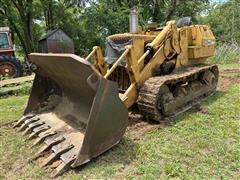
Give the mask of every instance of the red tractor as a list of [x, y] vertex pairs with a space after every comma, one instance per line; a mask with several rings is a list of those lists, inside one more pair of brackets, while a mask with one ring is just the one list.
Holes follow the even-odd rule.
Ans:
[[21, 76], [22, 72], [22, 66], [20, 61], [16, 59], [13, 47], [13, 45], [11, 37], [11, 33], [8, 27], [0, 27], [0, 76], [5, 77], [17, 77]]

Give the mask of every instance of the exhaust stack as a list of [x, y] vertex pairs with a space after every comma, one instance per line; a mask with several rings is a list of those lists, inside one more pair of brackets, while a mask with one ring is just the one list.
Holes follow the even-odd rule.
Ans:
[[138, 14], [136, 8], [137, 7], [135, 7], [131, 9], [129, 17], [129, 29], [130, 33], [136, 34], [138, 29]]

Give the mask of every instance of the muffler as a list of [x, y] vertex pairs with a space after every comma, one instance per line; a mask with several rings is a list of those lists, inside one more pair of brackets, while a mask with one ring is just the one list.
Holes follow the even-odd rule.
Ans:
[[93, 69], [93, 65], [78, 56], [71, 54], [49, 54], [33, 53], [29, 55], [31, 62], [37, 66], [36, 75], [34, 80], [32, 90], [27, 105], [22, 118], [14, 125], [26, 134], [30, 134], [29, 138], [36, 138], [34, 145], [43, 143], [44, 144], [37, 154], [35, 158], [44, 158], [41, 161], [41, 166], [45, 166], [50, 165], [54, 162], [58, 162], [54, 176], [60, 175], [70, 167], [74, 168], [88, 162], [93, 158], [103, 153], [118, 143], [124, 134], [128, 123], [128, 116], [127, 109], [119, 97], [117, 83], [103, 78], [96, 73]]

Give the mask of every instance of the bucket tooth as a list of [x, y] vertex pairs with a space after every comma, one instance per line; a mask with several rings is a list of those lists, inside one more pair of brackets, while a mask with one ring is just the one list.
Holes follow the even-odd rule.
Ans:
[[62, 162], [62, 160], [60, 159], [55, 160], [50, 166], [49, 164], [49, 168], [53, 170], [54, 171]]
[[38, 117], [32, 117], [34, 118], [27, 119], [25, 122], [25, 124], [29, 125], [30, 124], [34, 122], [36, 122], [40, 120], [40, 118]]
[[[64, 147], [56, 149], [56, 151], [55, 151], [48, 157], [44, 160], [41, 166], [42, 167], [52, 164], [54, 160], [55, 161], [57, 158], [61, 157], [59, 156], [65, 153], [74, 147], [74, 145], [70, 144], [72, 145], [68, 145], [67, 147]], [[54, 149], [55, 145], [54, 147], [51, 149]], [[60, 143], [59, 145], [61, 145]]]
[[60, 165], [55, 169], [55, 172], [52, 177], [55, 178], [62, 175], [62, 174], [70, 169], [72, 163], [74, 162], [75, 158], [74, 158], [66, 162], [64, 162], [62, 161]]
[[35, 160], [42, 156], [43, 153], [49, 149], [51, 148], [47, 145], [45, 143], [42, 148], [37, 152], [33, 158], [33, 160]]
[[37, 139], [36, 140], [33, 144], [33, 146], [34, 146], [41, 143], [42, 142], [48, 137], [55, 135], [57, 132], [55, 131], [46, 131], [48, 132], [41, 133], [39, 134], [39, 138]]
[[66, 139], [63, 137], [58, 137], [50, 140], [48, 139], [45, 141], [46, 145], [45, 145], [37, 152], [36, 157], [36, 158], [40, 156], [41, 156], [41, 154], [45, 151], [49, 150], [52, 146], [56, 145], [64, 141]]
[[33, 129], [42, 125], [46, 123], [43, 122], [35, 122], [30, 124], [29, 123], [28, 128], [25, 129], [24, 134], [25, 135], [33, 130]]
[[20, 132], [27, 128], [27, 125], [24, 123], [23, 123], [18, 130], [18, 132]]
[[42, 132], [43, 132], [51, 128], [51, 127], [47, 125], [48, 126], [41, 125], [43, 126], [38, 127], [33, 129], [33, 132], [29, 135], [29, 139], [31, 139], [35, 137]]
[[25, 116], [24, 116], [19, 119], [15, 124], [13, 127], [14, 128], [18, 127], [22, 125], [26, 119], [32, 118], [36, 115], [30, 114]]
[[30, 123], [32, 123], [36, 122], [40, 120], [39, 118], [34, 117], [26, 120], [25, 121], [21, 126], [18, 131], [20, 132], [21, 131], [25, 130]]

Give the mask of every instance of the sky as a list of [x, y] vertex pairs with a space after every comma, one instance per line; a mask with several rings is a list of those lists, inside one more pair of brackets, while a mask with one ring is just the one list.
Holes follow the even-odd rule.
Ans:
[[222, 3], [226, 1], [227, 0], [211, 0], [211, 2], [218, 3]]

